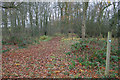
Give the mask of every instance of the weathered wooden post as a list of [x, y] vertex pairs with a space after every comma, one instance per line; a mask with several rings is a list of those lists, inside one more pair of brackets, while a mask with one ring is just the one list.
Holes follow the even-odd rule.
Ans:
[[109, 71], [110, 59], [111, 46], [111, 37], [112, 33], [110, 32], [108, 32], [107, 47], [107, 51], [106, 58], [106, 63], [105, 76], [108, 76], [109, 75]]
[[[118, 40], [118, 51], [117, 51], [119, 58], [120, 56], [120, 0], [118, 3], [118, 30], [117, 34]], [[120, 69], [120, 64], [118, 64], [119, 68], [118, 72]], [[120, 63], [120, 58], [119, 61]], [[119, 74], [118, 73], [118, 75], [119, 75]]]

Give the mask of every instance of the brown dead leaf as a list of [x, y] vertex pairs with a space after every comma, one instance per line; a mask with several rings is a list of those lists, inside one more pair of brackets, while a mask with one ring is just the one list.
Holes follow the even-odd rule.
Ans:
[[62, 71], [57, 70], [53, 72], [57, 73], [60, 73]]
[[14, 65], [19, 66], [21, 64], [16, 64]]

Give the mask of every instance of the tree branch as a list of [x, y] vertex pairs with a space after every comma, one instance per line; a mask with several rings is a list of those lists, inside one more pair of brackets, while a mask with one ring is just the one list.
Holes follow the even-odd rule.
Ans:
[[109, 4], [103, 8], [102, 11], [103, 11], [108, 7], [112, 5], [113, 4]]
[[5, 9], [14, 8], [18, 8], [23, 2], [19, 3], [18, 5], [6, 6], [0, 6], [1, 7]]

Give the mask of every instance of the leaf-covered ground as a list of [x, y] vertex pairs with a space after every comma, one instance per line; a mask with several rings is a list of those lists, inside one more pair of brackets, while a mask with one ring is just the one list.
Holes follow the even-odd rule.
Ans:
[[[97, 69], [86, 69], [82, 64], [77, 61], [75, 63], [75, 67], [72, 69], [70, 69], [71, 61], [70, 63], [71, 56], [67, 56], [67, 55], [63, 53], [65, 53], [70, 51], [70, 45], [73, 43], [66, 44], [62, 41], [61, 40], [62, 37], [56, 37], [52, 39], [52, 40], [44, 42], [45, 41], [41, 41], [40, 44], [32, 45], [31, 45], [26, 48], [20, 49], [14, 50], [16, 49], [11, 49], [8, 51], [2, 54], [2, 77], [5, 78], [76, 78], [78, 77], [85, 78], [87, 77], [98, 78], [102, 76], [102, 74], [97, 74]], [[103, 67], [101, 67], [104, 72], [105, 68]], [[118, 73], [117, 71], [116, 73]]]

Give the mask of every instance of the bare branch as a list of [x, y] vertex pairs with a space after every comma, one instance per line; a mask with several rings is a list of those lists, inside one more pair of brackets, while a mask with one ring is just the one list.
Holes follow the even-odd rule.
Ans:
[[17, 5], [13, 5], [13, 4], [9, 6], [0, 6], [1, 7], [5, 9], [13, 8], [17, 8], [24, 2], [22, 2]]

